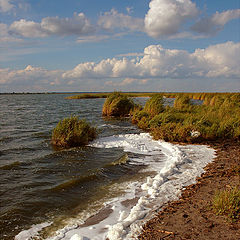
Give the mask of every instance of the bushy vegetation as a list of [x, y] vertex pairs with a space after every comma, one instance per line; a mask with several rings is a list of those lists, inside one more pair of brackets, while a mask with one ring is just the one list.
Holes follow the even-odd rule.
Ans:
[[131, 110], [133, 110], [135, 106], [133, 100], [124, 95], [119, 92], [114, 92], [108, 96], [104, 103], [102, 112], [103, 116], [108, 116], [123, 117], [129, 115]]
[[66, 148], [80, 146], [88, 144], [88, 142], [96, 138], [97, 132], [96, 133], [96, 128], [89, 126], [91, 125], [84, 120], [80, 119], [76, 116], [71, 116], [70, 118], [66, 118], [60, 121], [54, 129], [52, 135], [52, 144], [55, 146]]
[[240, 188], [238, 187], [234, 187], [234, 188], [218, 191], [215, 195], [212, 204], [213, 209], [217, 215], [226, 215], [233, 221], [239, 220], [240, 218]]
[[162, 95], [158, 94], [154, 95], [147, 101], [145, 105], [144, 110], [150, 117], [152, 117], [164, 111], [163, 100], [163, 99]]
[[[207, 140], [226, 139], [240, 139], [240, 93], [224, 94], [191, 94], [187, 93], [185, 94], [181, 94], [175, 94], [175, 99], [174, 106], [164, 106], [161, 95], [156, 95], [149, 99], [143, 109], [134, 111], [132, 115], [132, 122], [136, 124], [141, 128], [150, 131], [155, 139], [163, 139], [167, 141], [186, 142], [199, 142]], [[204, 104], [200, 105], [192, 105], [190, 99], [193, 98], [204, 101]]]
[[180, 95], [176, 96], [176, 98], [174, 102], [174, 108], [179, 109], [181, 109], [188, 108], [190, 104], [190, 98], [188, 96], [184, 95]]
[[[103, 107], [103, 116], [115, 116], [120, 117], [130, 115], [132, 116], [132, 122], [138, 125], [138, 127], [151, 132], [151, 133], [155, 139], [164, 139], [168, 141], [193, 142], [199, 142], [207, 140], [228, 139], [240, 139], [240, 93], [161, 93], [157, 94], [151, 93], [123, 93], [116, 92], [112, 93], [99, 93], [83, 94], [73, 97], [80, 98], [107, 97]], [[129, 97], [139, 97], [141, 96], [151, 96], [143, 108], [135, 105]], [[164, 106], [163, 102], [164, 98], [175, 98], [174, 106]], [[193, 105], [191, 99], [201, 100], [203, 104], [201, 105]]]

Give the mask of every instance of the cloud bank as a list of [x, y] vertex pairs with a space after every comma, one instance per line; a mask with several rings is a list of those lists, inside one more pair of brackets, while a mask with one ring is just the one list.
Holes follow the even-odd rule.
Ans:
[[240, 70], [238, 64], [240, 53], [240, 43], [227, 42], [222, 44], [212, 45], [205, 49], [196, 49], [192, 54], [184, 50], [170, 49], [165, 49], [160, 45], [152, 45], [145, 48], [143, 57], [138, 57], [131, 59], [125, 57], [121, 59], [116, 58], [103, 60], [98, 63], [92, 62], [87, 62], [79, 64], [73, 69], [64, 73], [62, 78], [123, 78], [127, 77], [132, 78], [176, 78], [181, 79], [185, 78], [212, 77], [240, 78]]
[[42, 84], [47, 90], [49, 86], [58, 86], [62, 89], [68, 89], [68, 86], [79, 86], [79, 90], [84, 89], [99, 90], [99, 86], [110, 86], [114, 87], [118, 86], [137, 85], [143, 85], [148, 82], [151, 89], [151, 81], [166, 83], [169, 79], [173, 79], [178, 86], [187, 81], [192, 80], [200, 82], [208, 82], [212, 79], [216, 79], [216, 83], [221, 82], [223, 78], [224, 81], [229, 80], [228, 84], [231, 85], [231, 80], [240, 86], [240, 71], [239, 67], [240, 43], [228, 42], [222, 44], [212, 45], [204, 49], [197, 49], [191, 53], [187, 51], [174, 49], [168, 49], [164, 48], [160, 45], [151, 45], [145, 48], [142, 57], [138, 56], [129, 58], [125, 57], [119, 58], [106, 59], [99, 62], [89, 62], [81, 63], [71, 70], [67, 71], [55, 70], [47, 70], [42, 68], [29, 66], [22, 70], [0, 69], [0, 85], [5, 86], [26, 84], [27, 83], [33, 86]]
[[[46, 38], [54, 36], [76, 36], [76, 43], [95, 42], [102, 41], [106, 39], [114, 38], [118, 35], [124, 35], [130, 32], [142, 32], [153, 38], [160, 38], [176, 39], [181, 38], [188, 39], [203, 38], [210, 37], [221, 31], [228, 22], [234, 19], [240, 18], [240, 9], [229, 10], [222, 12], [217, 12], [211, 16], [201, 18], [200, 12], [195, 3], [190, 0], [151, 0], [149, 4], [149, 8], [144, 18], [138, 18], [131, 16], [132, 9], [128, 7], [127, 14], [120, 13], [116, 10], [112, 9], [100, 15], [96, 23], [91, 23], [84, 13], [74, 13], [73, 17], [69, 18], [51, 17], [45, 17], [39, 22], [23, 19], [14, 22], [9, 25], [1, 23], [0, 32], [0, 42], [5, 42], [9, 39], [18, 41], [27, 38]], [[28, 6], [22, 2], [15, 6], [10, 0], [0, 0], [0, 12], [8, 12], [18, 8], [26, 8]]]
[[42, 90], [51, 86], [60, 84], [61, 80], [61, 74], [64, 72], [60, 70], [47, 70], [40, 67], [33, 67], [29, 64], [25, 69], [17, 70], [10, 70], [9, 68], [1, 69], [0, 70], [0, 86], [6, 89], [11, 88], [9, 89], [14, 89], [14, 87], [19, 88], [24, 88], [26, 92], [27, 91]]

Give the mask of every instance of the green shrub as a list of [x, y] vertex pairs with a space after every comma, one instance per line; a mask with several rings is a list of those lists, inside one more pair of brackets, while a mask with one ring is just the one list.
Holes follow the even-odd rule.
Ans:
[[53, 145], [65, 148], [74, 147], [80, 146], [88, 144], [88, 142], [96, 138], [97, 133], [96, 132], [96, 128], [89, 126], [91, 125], [84, 120], [80, 120], [77, 116], [71, 116], [70, 118], [66, 118], [60, 121], [54, 129], [52, 135], [52, 143]]
[[103, 108], [102, 112], [103, 116], [110, 116], [123, 117], [129, 115], [130, 111], [134, 109], [134, 105], [133, 100], [122, 94], [118, 92], [114, 92], [108, 96], [103, 106]]
[[150, 115], [150, 116], [154, 116], [164, 111], [163, 100], [162, 95], [157, 94], [153, 96], [146, 102], [144, 109], [144, 111]]
[[212, 205], [213, 209], [217, 215], [227, 215], [230, 219], [234, 221], [239, 220], [240, 216], [240, 188], [238, 187], [234, 187], [234, 188], [223, 190], [216, 192], [216, 193], [212, 202]]

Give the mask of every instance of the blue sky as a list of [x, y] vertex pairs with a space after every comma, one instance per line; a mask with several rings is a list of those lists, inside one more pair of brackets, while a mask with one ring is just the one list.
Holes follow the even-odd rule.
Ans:
[[0, 92], [12, 92], [73, 91], [111, 91], [115, 90], [132, 91], [240, 91], [240, 72], [239, 68], [240, 56], [240, 0], [124, 0], [50, 0], [0, 0]]

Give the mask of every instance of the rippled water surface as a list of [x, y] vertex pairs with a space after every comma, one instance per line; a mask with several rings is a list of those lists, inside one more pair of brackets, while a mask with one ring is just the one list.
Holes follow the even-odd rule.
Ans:
[[[32, 225], [48, 221], [54, 221], [58, 218], [71, 216], [84, 209], [93, 202], [109, 194], [108, 187], [119, 180], [133, 177], [143, 166], [132, 167], [125, 161], [127, 155], [120, 149], [110, 149], [86, 147], [57, 151], [53, 149], [50, 142], [52, 130], [59, 120], [74, 114], [90, 121], [100, 129], [99, 136], [104, 137], [116, 134], [133, 133], [140, 132], [127, 120], [110, 120], [101, 118], [101, 110], [105, 99], [65, 100], [66, 94], [36, 94], [31, 95], [0, 95], [0, 104], [0, 199], [1, 206], [0, 215], [0, 239], [11, 239], [22, 230], [30, 228]], [[120, 162], [124, 160], [126, 164], [114, 164]]]
[[[0, 236], [1, 240], [15, 239], [20, 240], [41, 239], [68, 240], [77, 232], [81, 236], [87, 236], [87, 239], [105, 239], [107, 235], [112, 240], [117, 233], [120, 239], [129, 239], [126, 234], [131, 235], [136, 226], [135, 222], [144, 218], [145, 214], [150, 212], [155, 200], [160, 204], [176, 198], [181, 188], [186, 185], [194, 182], [195, 177], [202, 173], [202, 169], [211, 159], [212, 153], [207, 147], [189, 146], [179, 146], [161, 141], [154, 141], [148, 133], [143, 133], [127, 119], [110, 119], [102, 118], [101, 110], [105, 99], [86, 99], [66, 100], [67, 94], [29, 94], [27, 95], [0, 95]], [[51, 144], [51, 134], [58, 121], [71, 115], [77, 115], [81, 118], [85, 118], [97, 127], [99, 133], [96, 140], [88, 146], [63, 150], [54, 149]], [[106, 209], [112, 213], [102, 220], [98, 220], [93, 227], [83, 227], [83, 223]], [[164, 99], [164, 105], [173, 105], [174, 99]], [[144, 104], [147, 98], [136, 98], [136, 102]], [[126, 200], [130, 204], [125, 206]], [[202, 104], [199, 101], [193, 104]]]

